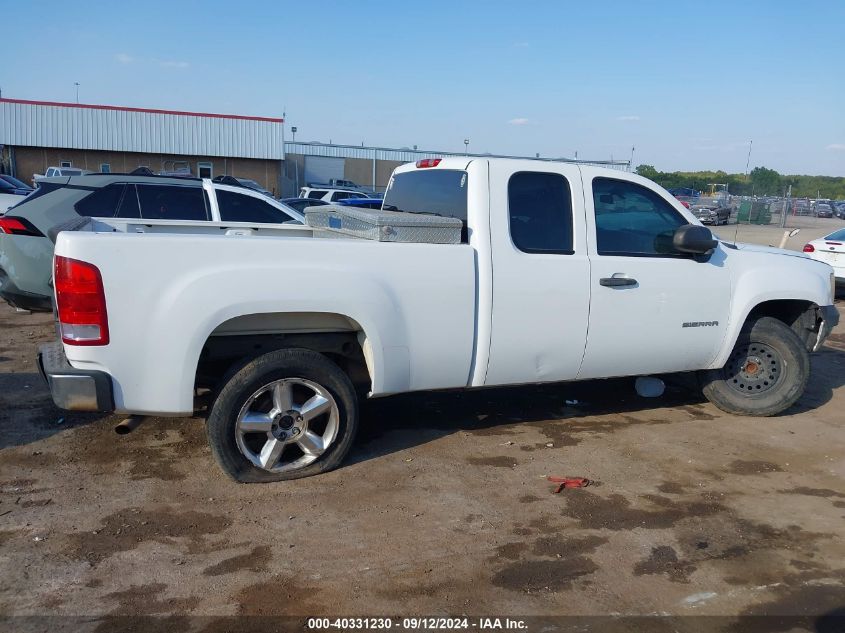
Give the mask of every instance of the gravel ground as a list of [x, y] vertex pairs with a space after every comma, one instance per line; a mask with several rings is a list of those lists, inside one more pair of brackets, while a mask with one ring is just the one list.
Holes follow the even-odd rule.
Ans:
[[[463, 394], [417, 394], [373, 401], [364, 407], [361, 434], [348, 462], [335, 472], [296, 482], [248, 486], [233, 484], [219, 472], [206, 445], [202, 419], [150, 419], [128, 436], [114, 434], [115, 416], [65, 414], [54, 407], [32, 361], [36, 343], [53, 339], [51, 315], [24, 315], [0, 305], [0, 616], [225, 615], [517, 614], [521, 615], [662, 614], [688, 615], [825, 614], [845, 607], [845, 458], [842, 425], [845, 402], [845, 330], [841, 325], [821, 352], [813, 356], [811, 384], [800, 402], [785, 414], [772, 419], [740, 418], [722, 413], [694, 392], [673, 385], [661, 399], [639, 399], [628, 380], [490, 390]], [[547, 475], [585, 476], [596, 481], [595, 486], [553, 494]], [[24, 620], [12, 618], [6, 626], [22, 628]]]

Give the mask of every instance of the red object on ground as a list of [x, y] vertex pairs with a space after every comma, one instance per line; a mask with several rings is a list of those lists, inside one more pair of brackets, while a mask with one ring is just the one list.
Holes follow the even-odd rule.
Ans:
[[593, 482], [586, 478], [577, 477], [571, 478], [563, 477], [547, 476], [547, 481], [558, 484], [557, 488], [553, 491], [555, 494], [560, 493], [563, 489], [582, 488], [588, 486]]

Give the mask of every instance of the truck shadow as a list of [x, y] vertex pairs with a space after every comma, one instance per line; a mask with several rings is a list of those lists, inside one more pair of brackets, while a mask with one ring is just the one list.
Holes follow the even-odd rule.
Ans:
[[831, 334], [825, 345], [818, 352], [811, 355], [811, 372], [805, 392], [796, 404], [783, 415], [803, 413], [824, 405], [833, 398], [834, 391], [845, 385], [845, 334]]
[[644, 410], [655, 411], [667, 408], [700, 404], [705, 400], [686, 376], [668, 383], [663, 397], [650, 399], [639, 397], [634, 391], [634, 379], [628, 378], [509, 387], [499, 387], [462, 391], [421, 392], [380, 398], [363, 403], [358, 441], [346, 463], [351, 464], [417, 446], [456, 432], [463, 431], [486, 435], [510, 435], [515, 425], [560, 420], [576, 420], [582, 417], [615, 414], [621, 415]]
[[[706, 403], [693, 374], [664, 376], [668, 387], [660, 398], [642, 398], [634, 392], [634, 379], [627, 378], [457, 391], [422, 392], [375, 399], [362, 403], [361, 422], [358, 439], [346, 463], [351, 464], [414, 447], [462, 430], [480, 434], [511, 434], [515, 425], [570, 419], [579, 433], [589, 433], [591, 421], [579, 422], [579, 418], [614, 415], [620, 418], [613, 426], [623, 426], [634, 421], [629, 414], [649, 412], [652, 419], [670, 417], [659, 415], [661, 410], [680, 408], [697, 419], [705, 421], [728, 415], [711, 406], [700, 406]], [[829, 402], [845, 382], [845, 339], [841, 348], [828, 346], [812, 357], [812, 374], [804, 395], [795, 405], [781, 415], [788, 417], [808, 412]], [[603, 420], [595, 424], [607, 426], [608, 422]], [[835, 338], [831, 343], [839, 346]]]
[[60, 410], [54, 405], [41, 376], [36, 373], [0, 373], [0, 449], [16, 446], [21, 446], [42, 440], [60, 432], [100, 420], [109, 416], [103, 413], [73, 413]]

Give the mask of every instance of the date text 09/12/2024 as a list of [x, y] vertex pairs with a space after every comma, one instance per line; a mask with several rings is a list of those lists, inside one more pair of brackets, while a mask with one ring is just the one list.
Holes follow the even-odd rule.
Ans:
[[398, 630], [419, 630], [423, 631], [442, 630], [527, 630], [527, 625], [525, 621], [517, 618], [483, 617], [471, 618], [461, 617], [457, 618], [441, 617], [410, 617], [400, 618], [374, 617], [368, 618], [360, 617], [350, 618], [308, 618], [306, 625], [307, 630], [390, 630], [394, 628]]

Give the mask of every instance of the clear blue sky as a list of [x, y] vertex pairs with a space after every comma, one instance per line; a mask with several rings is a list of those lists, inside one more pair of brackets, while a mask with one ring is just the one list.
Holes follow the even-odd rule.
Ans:
[[572, 2], [367, 1], [229, 2], [69, 2], [0, 0], [4, 22], [0, 87], [5, 97], [74, 101], [74, 82], [79, 81], [81, 102], [275, 116], [286, 110], [288, 125], [298, 126], [297, 139], [458, 150], [468, 136], [471, 151], [592, 158], [627, 158], [635, 145], [635, 163], [649, 163], [661, 170], [721, 169], [744, 172], [749, 140], [753, 140], [751, 167], [762, 165], [782, 172], [845, 176], [845, 1], [798, 0]]

